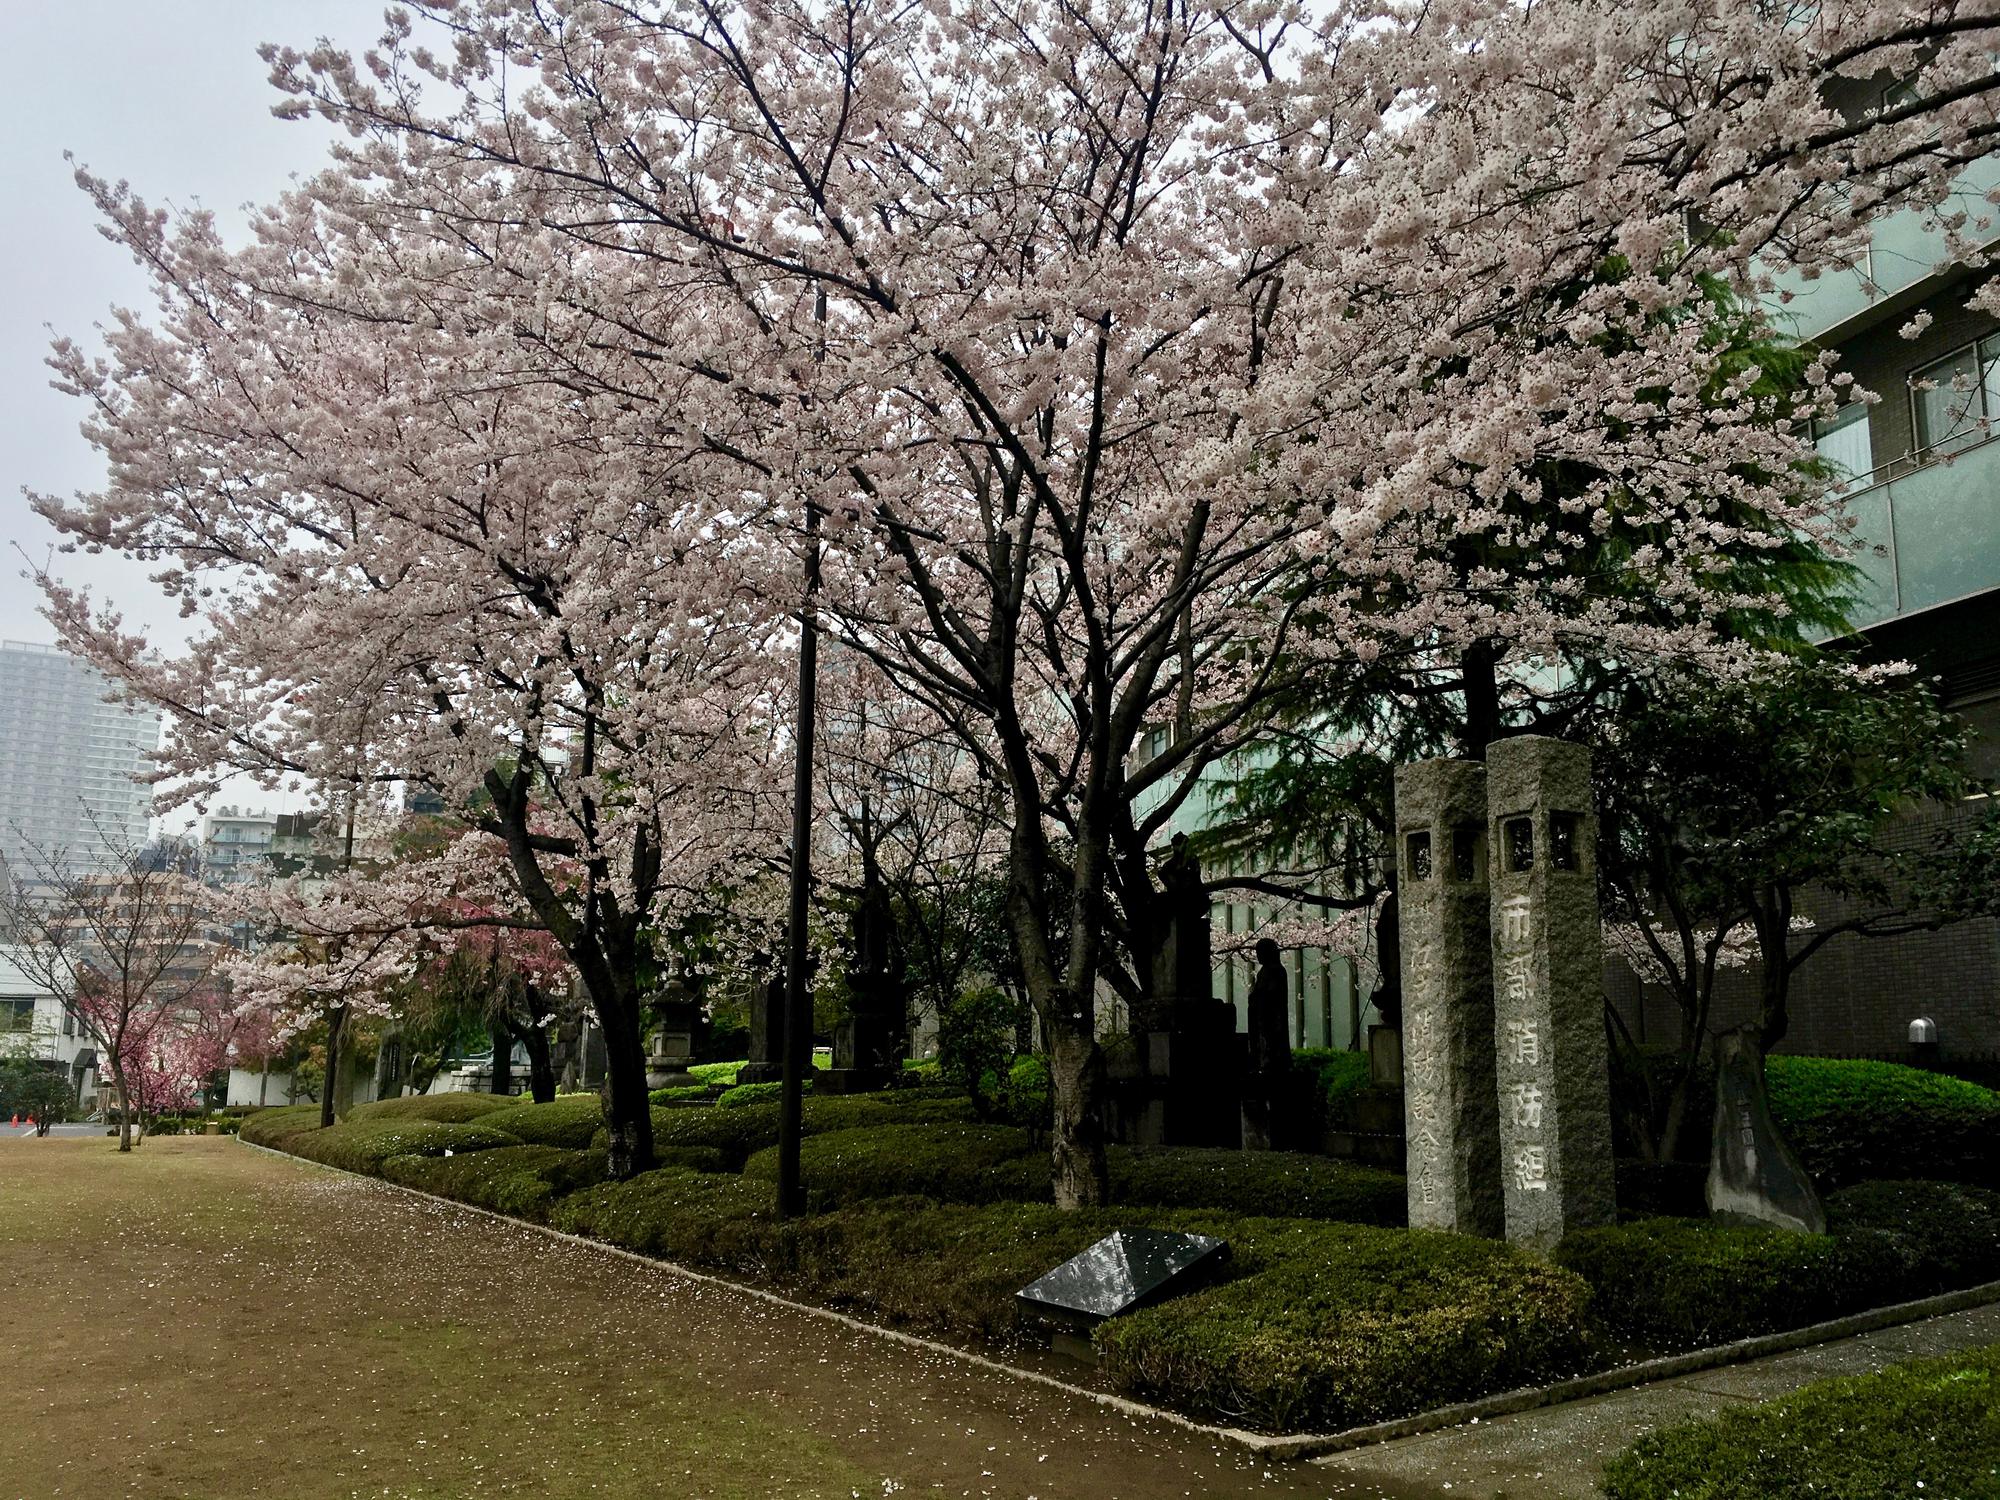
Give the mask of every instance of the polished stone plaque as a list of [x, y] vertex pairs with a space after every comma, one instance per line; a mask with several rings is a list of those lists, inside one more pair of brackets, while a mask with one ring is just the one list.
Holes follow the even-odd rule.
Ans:
[[1087, 1329], [1108, 1318], [1195, 1289], [1229, 1258], [1227, 1242], [1210, 1236], [1147, 1229], [1117, 1230], [1042, 1276], [1016, 1294], [1023, 1315], [1072, 1328]]

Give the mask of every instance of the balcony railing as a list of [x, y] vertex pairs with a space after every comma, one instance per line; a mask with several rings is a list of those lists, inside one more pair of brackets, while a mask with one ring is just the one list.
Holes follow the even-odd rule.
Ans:
[[1850, 492], [1844, 502], [1856, 521], [1855, 538], [1870, 549], [1853, 559], [1866, 576], [1853, 623], [1862, 629], [2000, 586], [2000, 437]]
[[[1791, 271], [1778, 275], [1778, 291], [1790, 294], [1790, 301], [1772, 300], [1770, 314], [1801, 339], [1817, 339], [1883, 301], [1935, 274], [1949, 258], [1944, 233], [1936, 227], [1937, 212], [1912, 208], [1886, 216], [1875, 227], [1862, 264], [1852, 270], [1827, 272], [1811, 283]], [[1985, 195], [2000, 185], [2000, 156], [1989, 156], [1966, 167], [1941, 212], [1965, 212], [1969, 230], [1978, 238], [1977, 219], [1997, 212]]]

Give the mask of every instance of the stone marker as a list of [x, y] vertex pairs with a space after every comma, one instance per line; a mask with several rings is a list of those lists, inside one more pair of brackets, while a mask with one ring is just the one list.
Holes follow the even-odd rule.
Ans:
[[1548, 1250], [1569, 1232], [1616, 1221], [1602, 973], [1602, 941], [1594, 869], [1596, 831], [1587, 748], [1546, 737], [1521, 735], [1489, 745], [1487, 764], [1494, 1027], [1506, 1237], [1513, 1242]]
[[1227, 1242], [1211, 1236], [1149, 1229], [1117, 1230], [1048, 1272], [1017, 1293], [1017, 1306], [1025, 1318], [1055, 1328], [1057, 1351], [1090, 1358], [1089, 1331], [1107, 1319], [1197, 1288], [1230, 1257]]
[[1499, 1237], [1504, 1226], [1494, 1064], [1494, 1037], [1485, 859], [1486, 769], [1475, 761], [1434, 760], [1398, 767], [1395, 778], [1399, 868], [1398, 889], [1402, 990], [1402, 1068], [1409, 1221], [1412, 1226]]
[[1773, 1122], [1763, 1081], [1763, 1054], [1753, 1029], [1724, 1032], [1717, 1041], [1717, 1103], [1706, 1199], [1711, 1215], [1727, 1222], [1817, 1234], [1826, 1232], [1825, 1212], [1808, 1174]]
[[780, 1082], [783, 1074], [786, 988], [782, 969], [770, 968], [768, 972], [761, 961], [753, 971], [752, 990], [749, 1007], [749, 1058], [735, 1076], [738, 1084]]

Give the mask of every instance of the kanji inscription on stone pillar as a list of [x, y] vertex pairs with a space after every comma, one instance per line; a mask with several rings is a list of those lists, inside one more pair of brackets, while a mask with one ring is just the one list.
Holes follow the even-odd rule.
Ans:
[[1503, 1226], [1494, 1067], [1494, 1047], [1485, 845], [1485, 769], [1475, 761], [1435, 760], [1399, 767], [1396, 774], [1399, 918], [1403, 991], [1403, 1063], [1409, 1221], [1413, 1227], [1448, 1229], [1498, 1238]]
[[1547, 1250], [1572, 1230], [1612, 1223], [1615, 1217], [1607, 1053], [1603, 1013], [1601, 928], [1596, 894], [1589, 752], [1582, 747], [1537, 735], [1495, 741], [1488, 749], [1489, 856], [1497, 1102], [1506, 1236], [1510, 1241]]

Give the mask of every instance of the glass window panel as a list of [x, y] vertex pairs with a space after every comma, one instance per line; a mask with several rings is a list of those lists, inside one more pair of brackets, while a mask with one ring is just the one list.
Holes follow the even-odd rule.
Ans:
[[1869, 482], [1873, 466], [1872, 445], [1866, 405], [1861, 402], [1853, 402], [1842, 408], [1829, 420], [1814, 423], [1814, 444], [1820, 456], [1833, 470], [1840, 490], [1865, 486]]
[[1912, 377], [1912, 394], [1919, 451], [1940, 454], [1956, 452], [1979, 439], [1979, 424], [1985, 412], [1975, 347], [1969, 346], [1917, 371]]

